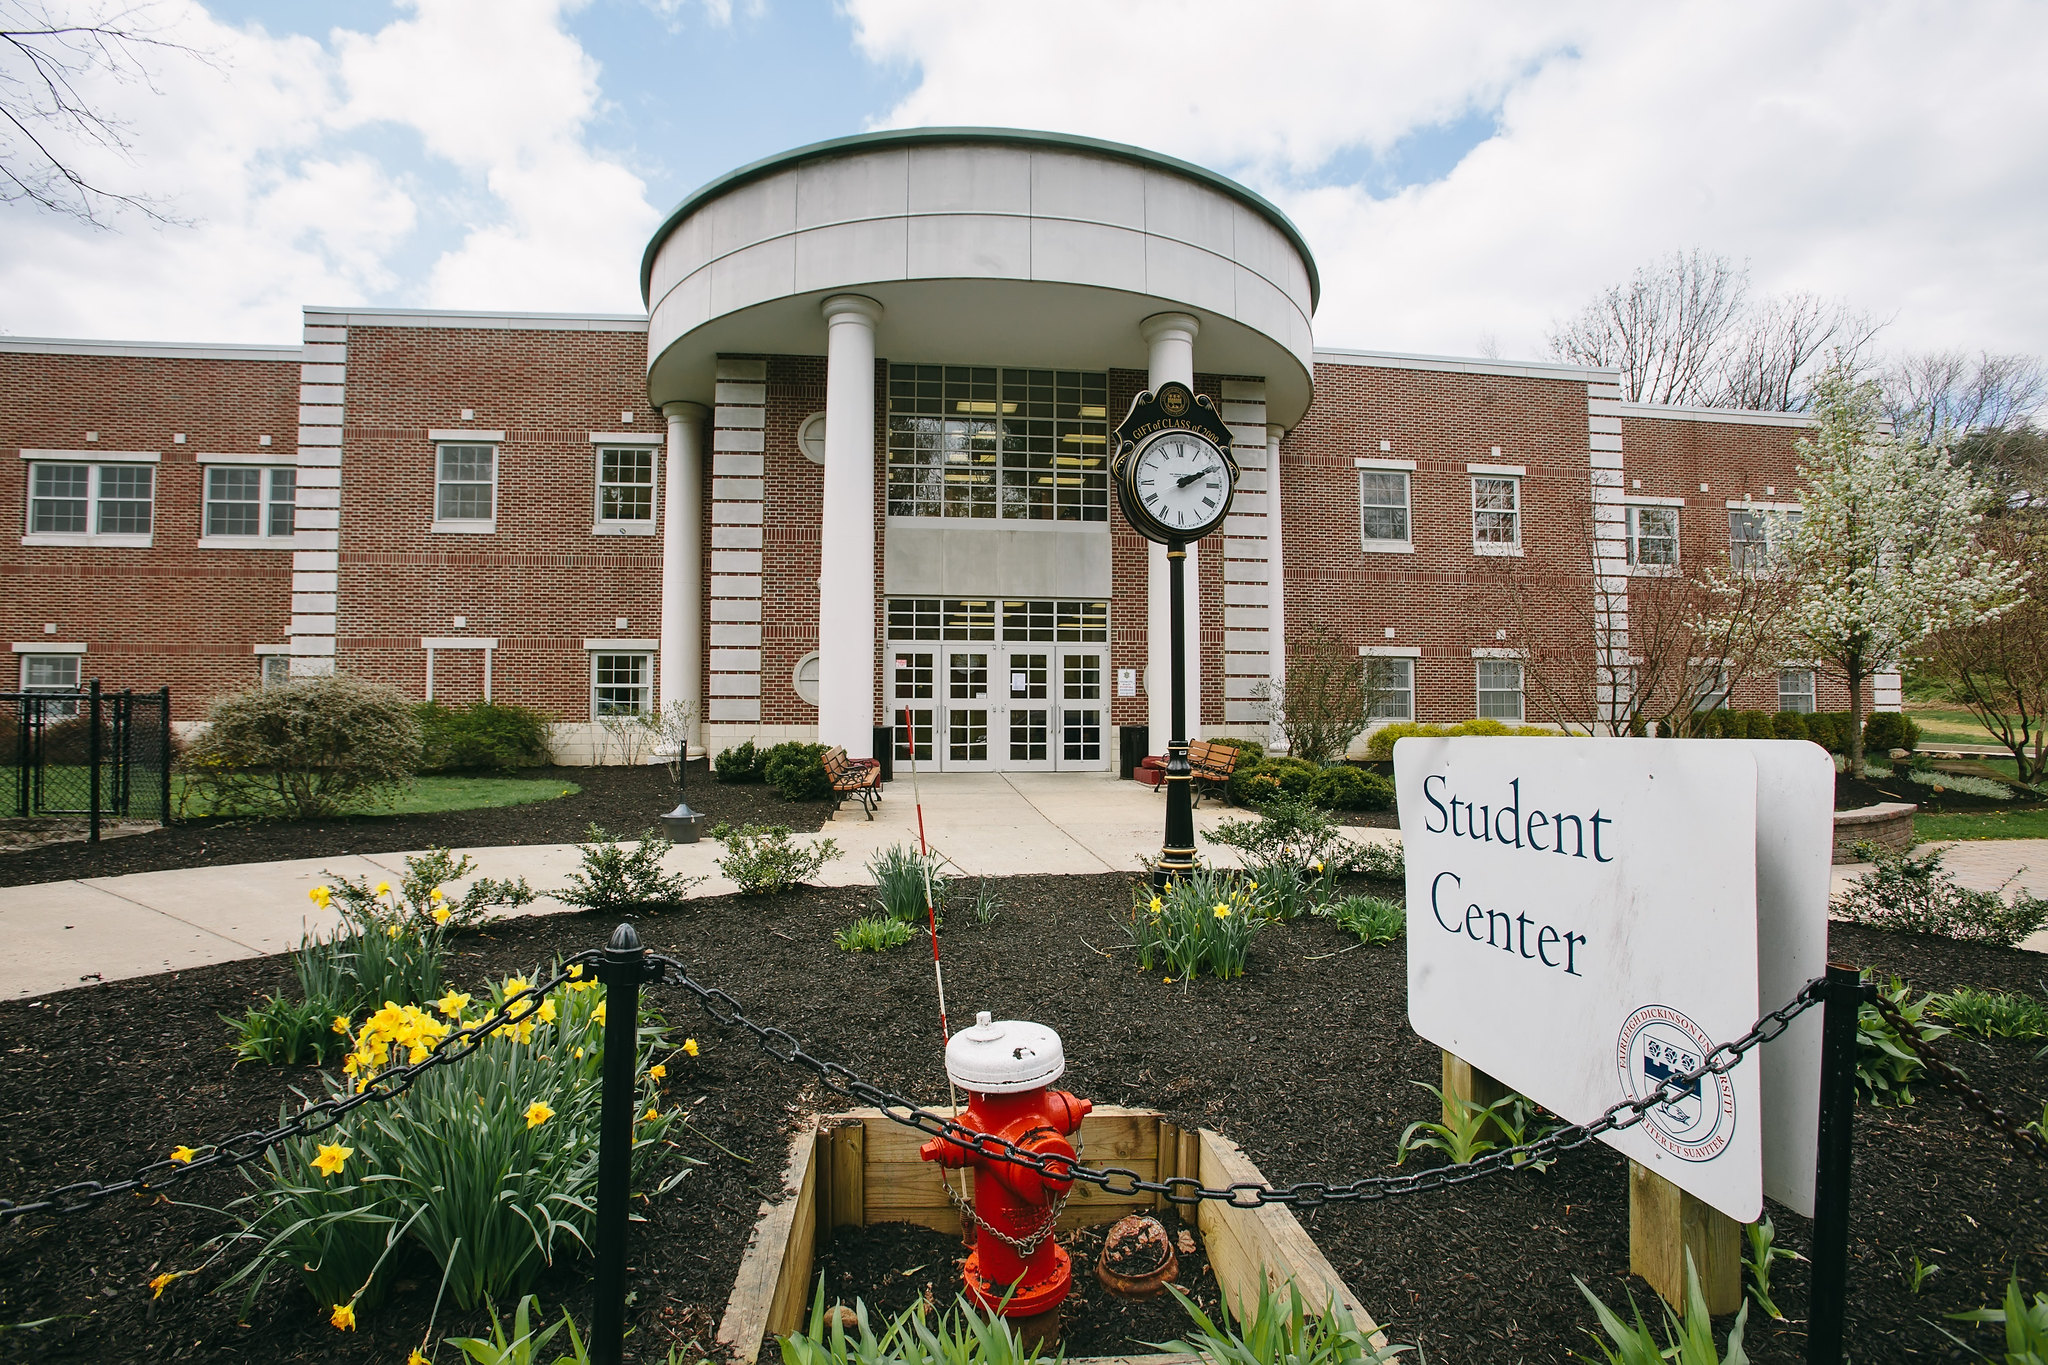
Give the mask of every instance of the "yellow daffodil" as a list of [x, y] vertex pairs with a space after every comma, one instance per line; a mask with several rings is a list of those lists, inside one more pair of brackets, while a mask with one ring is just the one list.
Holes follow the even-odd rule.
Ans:
[[452, 1019], [459, 1018], [470, 1002], [470, 994], [450, 991], [436, 1003], [436, 1008], [446, 1017]]
[[402, 930], [400, 925], [393, 923], [387, 927], [387, 937], [393, 939], [398, 938], [401, 934]]
[[197, 1154], [195, 1150], [189, 1147], [181, 1145], [173, 1149], [169, 1154], [169, 1160], [183, 1164], [191, 1162]]
[[339, 1144], [322, 1144], [312, 1165], [324, 1175], [330, 1177], [340, 1172], [349, 1156], [353, 1154], [353, 1149]]
[[1168, 976], [1164, 978], [1164, 984], [1173, 984], [1174, 978]]
[[658, 1110], [652, 1104], [642, 1117], [642, 1121], [649, 1122], [654, 1121], [659, 1118]]
[[149, 1286], [153, 1292], [153, 1299], [160, 1299], [166, 1287], [185, 1272], [168, 1272], [158, 1275], [149, 1281]]
[[1225, 919], [1231, 916], [1232, 911], [1229, 905], [1224, 903], [1218, 903], [1214, 909], [1214, 914], [1217, 919]]
[[1160, 897], [1155, 896], [1150, 899], [1149, 907], [1150, 911], [1153, 915], [1157, 915], [1161, 913], [1163, 909], [1163, 903]]
[[453, 913], [444, 907], [437, 907], [432, 912], [432, 916], [437, 925], [445, 925]]
[[1312, 864], [1313, 870], [1319, 874], [1323, 872], [1324, 866], [1323, 861], [1317, 860]]
[[594, 1023], [601, 1026], [607, 1023], [606, 1002], [600, 1002], [591, 1016]]
[[525, 1113], [529, 1129], [537, 1127], [546, 1122], [554, 1116], [555, 1111], [544, 1102], [536, 1100], [528, 1108]]
[[505, 996], [508, 1000], [515, 996], [528, 990], [530, 984], [523, 976], [514, 976], [507, 979], [504, 985]]
[[325, 910], [331, 899], [331, 889], [325, 885], [317, 885], [309, 889], [308, 898]]
[[430, 893], [430, 899], [437, 904], [445, 899], [442, 889], [437, 886]]
[[346, 1304], [335, 1305], [329, 1319], [330, 1325], [339, 1330], [356, 1331], [356, 1322], [353, 1302]]
[[375, 889], [375, 894], [381, 896], [388, 895], [391, 891], [391, 887], [388, 881], [380, 881]]
[[346, 1036], [349, 1031], [350, 1018], [345, 1015], [336, 1015], [331, 1024], [331, 1031], [337, 1035]]
[[682, 1045], [682, 1049], [685, 1053], [693, 1058], [699, 1056], [699, 1046], [694, 1038], [687, 1038]]
[[569, 980], [573, 981], [582, 979], [584, 968], [582, 963], [571, 964], [566, 973]]
[[665, 1065], [660, 1064], [656, 1064], [650, 1067], [647, 1074], [652, 1079], [658, 1081], [664, 1079], [666, 1075], [666, 1070]]
[[1257, 881], [1250, 881], [1248, 884], [1248, 889], [1256, 892], [1258, 885]]
[[430, 1365], [429, 1358], [416, 1348], [409, 1354], [406, 1365]]
[[574, 1059], [581, 1061], [584, 1057], [585, 1053], [583, 1048], [579, 1047], [574, 1050]]

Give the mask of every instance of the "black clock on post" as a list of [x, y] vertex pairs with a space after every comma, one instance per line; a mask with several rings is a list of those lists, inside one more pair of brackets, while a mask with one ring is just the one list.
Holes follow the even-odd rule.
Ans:
[[1167, 805], [1162, 851], [1154, 869], [1154, 880], [1161, 885], [1194, 869], [1195, 854], [1185, 692], [1186, 667], [1185, 578], [1186, 546], [1219, 528], [1230, 510], [1238, 475], [1229, 431], [1210, 399], [1170, 380], [1154, 391], [1141, 392], [1117, 429], [1118, 447], [1110, 473], [1125, 519], [1145, 538], [1166, 545], [1170, 582], [1171, 729], [1165, 778]]

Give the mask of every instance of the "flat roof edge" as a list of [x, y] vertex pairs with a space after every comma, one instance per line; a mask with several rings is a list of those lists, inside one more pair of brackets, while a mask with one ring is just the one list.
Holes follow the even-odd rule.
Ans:
[[521, 330], [645, 332], [648, 324], [645, 315], [582, 313], [512, 312], [311, 306], [303, 308], [307, 326], [424, 327]]
[[201, 360], [218, 360], [299, 363], [303, 358], [303, 347], [236, 343], [201, 343], [0, 336], [0, 353]]
[[1620, 406], [1620, 414], [1627, 417], [1669, 420], [1712, 421], [1739, 424], [1811, 428], [1819, 425], [1820, 418], [1811, 414], [1688, 406], [1625, 403]]
[[743, 185], [801, 161], [840, 152], [877, 148], [968, 142], [989, 142], [1064, 148], [1171, 170], [1210, 186], [1261, 214], [1286, 237], [1299, 255], [1309, 276], [1311, 315], [1320, 304], [1320, 275], [1315, 259], [1302, 234], [1282, 210], [1255, 191], [1215, 171], [1177, 158], [1133, 145], [1084, 136], [1028, 129], [966, 126], [940, 126], [875, 131], [816, 142], [764, 157], [718, 176], [685, 196], [655, 230], [643, 255], [639, 280], [643, 301], [650, 303], [651, 274], [656, 253], [676, 227], [701, 205]]
[[1484, 358], [1317, 347], [1314, 353], [1316, 362], [1380, 368], [1400, 368], [1619, 384], [1619, 370], [1545, 361], [1503, 361]]

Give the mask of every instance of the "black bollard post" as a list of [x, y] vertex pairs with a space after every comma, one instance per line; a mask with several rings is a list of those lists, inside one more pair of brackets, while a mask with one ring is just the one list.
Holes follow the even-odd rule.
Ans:
[[634, 1118], [636, 1103], [638, 989], [646, 974], [646, 952], [631, 924], [622, 924], [613, 932], [596, 975], [605, 985], [606, 1011], [600, 1123], [593, 1318], [590, 1345], [593, 1365], [620, 1365], [624, 1339], [626, 1250]]
[[1864, 994], [1858, 970], [1830, 963], [1825, 983], [1816, 1183], [1806, 1359], [1809, 1365], [1841, 1365], [1845, 1309], [1858, 1017]]

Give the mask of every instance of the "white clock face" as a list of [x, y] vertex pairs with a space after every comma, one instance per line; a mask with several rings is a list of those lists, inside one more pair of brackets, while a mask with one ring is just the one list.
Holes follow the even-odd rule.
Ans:
[[1208, 441], [1192, 434], [1171, 434], [1157, 438], [1139, 453], [1133, 473], [1135, 492], [1146, 511], [1166, 529], [1191, 532], [1209, 527], [1221, 518], [1230, 492], [1230, 473], [1222, 453]]

